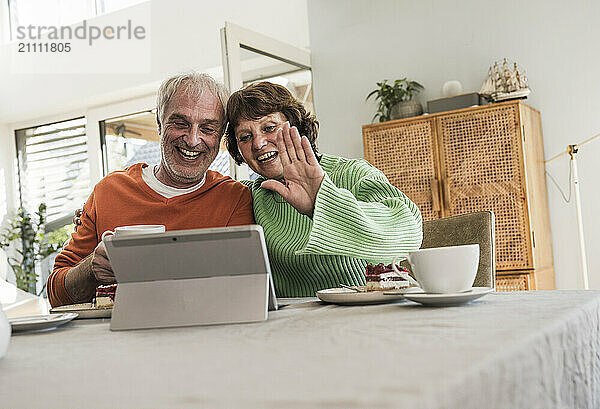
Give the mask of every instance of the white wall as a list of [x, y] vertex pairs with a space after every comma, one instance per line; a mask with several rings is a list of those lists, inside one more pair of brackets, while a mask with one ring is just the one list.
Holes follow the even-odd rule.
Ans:
[[[570, 2], [535, 0], [508, 0], [501, 2], [489, 0], [465, 0], [457, 3], [440, 0], [383, 0], [375, 1], [353, 0], [308, 0], [308, 10], [316, 110], [321, 124], [319, 145], [322, 151], [350, 157], [363, 157], [361, 125], [370, 123], [375, 110], [374, 102], [364, 102], [366, 96], [379, 80], [408, 77], [423, 84], [426, 88], [419, 98], [422, 102], [441, 97], [441, 87], [445, 81], [456, 79], [462, 82], [465, 91], [478, 91], [492, 62], [505, 57], [525, 68], [533, 92], [526, 102], [542, 112], [546, 159], [564, 150], [568, 144], [578, 143], [600, 132], [600, 78], [598, 74], [600, 31], [600, 2], [589, 0], [575, 0]], [[591, 288], [600, 288], [600, 221], [594, 206], [600, 202], [600, 140], [581, 149], [579, 160], [580, 182]], [[557, 283], [558, 288], [581, 288], [574, 203], [566, 204], [550, 181], [548, 185]], [[564, 189], [568, 189], [568, 158], [563, 158], [547, 167]]]

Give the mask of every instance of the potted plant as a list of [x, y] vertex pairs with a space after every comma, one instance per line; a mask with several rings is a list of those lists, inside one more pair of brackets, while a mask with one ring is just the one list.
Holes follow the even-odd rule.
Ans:
[[377, 83], [378, 88], [374, 90], [367, 96], [366, 100], [373, 96], [378, 103], [377, 111], [372, 120], [373, 122], [377, 119], [381, 122], [421, 115], [423, 111], [420, 103], [416, 101], [412, 101], [412, 98], [419, 92], [425, 88], [416, 81], [410, 81], [405, 78], [402, 79], [395, 80], [393, 84], [388, 84], [387, 79]]
[[38, 275], [36, 271], [36, 265], [45, 258], [60, 250], [64, 242], [69, 236], [69, 225], [48, 234], [44, 232], [46, 221], [46, 205], [42, 202], [33, 217], [24, 208], [19, 208], [15, 217], [10, 221], [8, 226], [0, 235], [0, 249], [5, 250], [11, 247], [19, 255], [15, 257], [9, 256], [8, 263], [14, 273], [17, 287], [25, 291], [35, 293]]

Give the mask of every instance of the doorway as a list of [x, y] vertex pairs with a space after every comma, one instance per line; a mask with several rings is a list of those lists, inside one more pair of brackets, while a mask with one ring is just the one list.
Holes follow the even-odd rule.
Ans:
[[[286, 87], [296, 98], [302, 102], [308, 111], [315, 113], [313, 96], [311, 62], [309, 51], [286, 43], [230, 23], [226, 22], [221, 31], [222, 54], [225, 85], [233, 92], [254, 82], [263, 81], [269, 81]], [[254, 180], [258, 176], [248, 168], [246, 164], [236, 165], [234, 161], [230, 159], [232, 176], [239, 180], [244, 179]]]

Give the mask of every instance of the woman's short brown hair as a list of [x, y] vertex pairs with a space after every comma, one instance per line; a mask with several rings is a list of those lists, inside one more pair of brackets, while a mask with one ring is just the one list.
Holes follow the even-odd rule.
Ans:
[[238, 165], [245, 162], [238, 148], [235, 130], [241, 120], [257, 120], [267, 115], [280, 111], [290, 123], [290, 126], [295, 126], [301, 135], [307, 137], [310, 142], [314, 152], [317, 153], [316, 144], [318, 133], [318, 122], [313, 114], [306, 111], [304, 107], [285, 87], [268, 82], [259, 82], [248, 86], [233, 93], [228, 100], [226, 113], [228, 123], [225, 135], [227, 149]]

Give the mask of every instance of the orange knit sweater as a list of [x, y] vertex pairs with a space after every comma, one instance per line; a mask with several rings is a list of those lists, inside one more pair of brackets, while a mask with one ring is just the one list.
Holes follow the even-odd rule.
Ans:
[[48, 279], [48, 295], [51, 306], [56, 306], [74, 303], [65, 288], [64, 280], [68, 270], [92, 252], [100, 241], [103, 232], [119, 226], [142, 224], [164, 224], [167, 231], [189, 229], [253, 224], [252, 201], [248, 188], [230, 178], [213, 171], [207, 171], [204, 185], [196, 191], [168, 199], [155, 192], [142, 179], [141, 170], [147, 164], [136, 164], [123, 171], [113, 172], [101, 180], [96, 186], [84, 206], [81, 223], [67, 245], [56, 258], [53, 270]]

